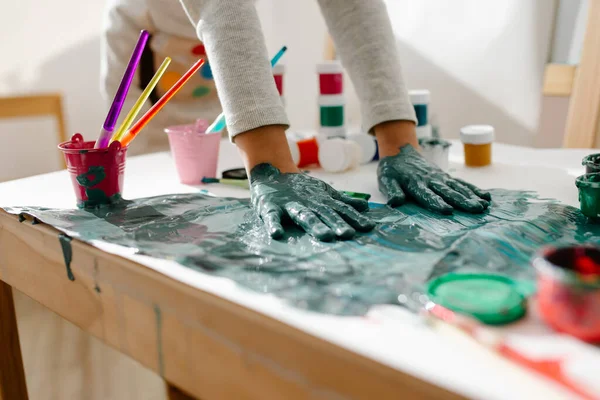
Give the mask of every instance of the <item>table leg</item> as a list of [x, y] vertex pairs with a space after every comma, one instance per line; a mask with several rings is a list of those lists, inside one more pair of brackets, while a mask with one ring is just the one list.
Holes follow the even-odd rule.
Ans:
[[8, 284], [0, 281], [0, 355], [0, 396], [0, 400], [27, 400], [28, 398], [26, 383], [18, 332], [12, 289]]
[[188, 395], [179, 389], [175, 386], [167, 382], [166, 381], [167, 391], [167, 399], [170, 400], [198, 400]]

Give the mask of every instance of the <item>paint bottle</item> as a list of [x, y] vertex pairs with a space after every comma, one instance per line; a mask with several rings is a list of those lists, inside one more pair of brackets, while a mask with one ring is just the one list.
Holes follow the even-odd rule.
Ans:
[[284, 96], [283, 85], [283, 79], [285, 72], [285, 65], [281, 64], [277, 64], [272, 69], [275, 82], [278, 91], [280, 96]]
[[344, 110], [345, 100], [343, 95], [323, 95], [319, 96], [320, 118], [320, 126], [327, 127], [339, 127], [344, 125]]
[[319, 163], [318, 154], [319, 145], [316, 137], [299, 134], [295, 132], [288, 132], [286, 135], [294, 163], [299, 167], [304, 167]]
[[592, 244], [577, 244], [569, 245], [565, 244], [558, 247], [549, 246], [540, 250], [531, 263], [537, 272], [537, 307], [540, 315], [545, 322], [559, 332], [565, 333], [591, 343], [600, 343], [600, 287], [600, 247]]
[[464, 152], [465, 164], [470, 167], [481, 167], [490, 165], [492, 161], [492, 144], [494, 140], [495, 134], [494, 128], [489, 125], [469, 125], [460, 129], [460, 137], [464, 147]]
[[430, 94], [429, 90], [425, 89], [419, 89], [417, 90], [410, 90], [409, 93], [410, 100], [414, 107], [418, 122], [418, 127], [429, 125], [428, 116], [428, 108], [430, 100]]
[[319, 163], [325, 171], [335, 173], [342, 172], [357, 166], [361, 157], [360, 147], [354, 142], [340, 138], [334, 138], [330, 139], [322, 140], [319, 143], [319, 149], [318, 153]]
[[431, 163], [437, 166], [444, 171], [448, 171], [449, 157], [449, 150], [451, 146], [450, 142], [441, 139], [435, 138], [421, 138], [418, 143], [422, 150], [423, 157]]
[[319, 77], [320, 95], [339, 95], [343, 93], [343, 68], [340, 62], [336, 60], [332, 61], [324, 62], [317, 64], [317, 72]]
[[283, 105], [285, 108], [286, 102], [285, 104], [284, 89], [284, 85], [285, 65], [281, 64], [277, 64], [272, 69], [276, 87]]
[[325, 139], [336, 138], [345, 138], [347, 134], [347, 131], [345, 126], [332, 127], [328, 127], [320, 126], [319, 129], [319, 135], [320, 137]]
[[416, 129], [417, 138], [420, 139], [424, 139], [431, 138], [433, 135], [432, 129], [431, 125], [427, 124], [428, 125], [417, 126]]
[[374, 160], [377, 153], [377, 146], [376, 142], [375, 137], [369, 134], [363, 133], [353, 133], [348, 136], [348, 140], [349, 140], [357, 144], [361, 150], [361, 155], [360, 164], [366, 164]]
[[578, 177], [575, 183], [578, 190], [581, 213], [588, 217], [594, 222], [598, 222], [600, 219], [600, 173], [594, 172], [596, 173], [587, 173]]

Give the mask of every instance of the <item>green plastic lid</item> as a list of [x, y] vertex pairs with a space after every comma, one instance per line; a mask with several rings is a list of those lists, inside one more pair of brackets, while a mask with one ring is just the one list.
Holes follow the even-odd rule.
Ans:
[[427, 289], [428, 295], [433, 302], [454, 311], [471, 316], [486, 324], [494, 325], [507, 324], [524, 316], [526, 311], [526, 298], [517, 290], [517, 284], [509, 278], [490, 274], [462, 274], [450, 273], [437, 278], [429, 283]]

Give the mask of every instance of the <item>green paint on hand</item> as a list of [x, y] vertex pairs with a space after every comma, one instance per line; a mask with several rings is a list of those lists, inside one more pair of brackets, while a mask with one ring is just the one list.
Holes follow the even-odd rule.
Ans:
[[71, 244], [72, 238], [64, 234], [60, 234], [59, 239], [61, 246], [67, 273], [68, 279], [75, 282], [75, 278], [71, 269], [72, 255], [72, 249]]
[[155, 304], [154, 307], [156, 325], [157, 345], [157, 353], [158, 371], [160, 376], [163, 377], [165, 372], [164, 367], [164, 358], [162, 342], [162, 315], [161, 310], [159, 306]]
[[485, 211], [489, 206], [491, 197], [489, 192], [485, 192], [471, 184], [450, 176], [438, 167], [430, 163], [424, 158], [408, 143], [401, 148], [399, 154], [381, 159], [378, 168], [378, 175], [379, 189], [388, 199], [388, 204], [393, 207], [397, 207], [406, 203], [407, 199], [411, 199], [425, 209], [447, 215], [452, 214], [455, 209], [477, 214]]
[[270, 164], [259, 164], [253, 168], [250, 175], [251, 179], [251, 197], [253, 206], [265, 225], [270, 236], [275, 239], [281, 239], [284, 234], [282, 218], [287, 217], [306, 232], [321, 241], [331, 241], [337, 238], [344, 239], [349, 239], [355, 236], [356, 231], [368, 231], [374, 229], [375, 223], [359, 212], [368, 210], [367, 200], [354, 198], [336, 190], [325, 182], [301, 173], [282, 173], [275, 167]]

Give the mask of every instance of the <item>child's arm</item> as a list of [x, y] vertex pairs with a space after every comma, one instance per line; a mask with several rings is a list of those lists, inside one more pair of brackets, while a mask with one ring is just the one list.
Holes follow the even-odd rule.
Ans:
[[[111, 103], [118, 88], [131, 57], [134, 47], [138, 40], [141, 30], [145, 29], [152, 33], [152, 24], [148, 17], [147, 9], [145, 0], [110, 0], [107, 5], [103, 20], [103, 33], [101, 37], [101, 93], [108, 107]], [[122, 120], [140, 95], [142, 91], [139, 87], [139, 66], [138, 66], [121, 113], [120, 121]], [[141, 115], [150, 108], [147, 101], [139, 115]]]
[[337, 51], [354, 85], [361, 104], [363, 125], [365, 129], [376, 134], [383, 156], [397, 154], [402, 144], [410, 143], [417, 148], [415, 128], [416, 117], [403, 78], [395, 41], [390, 21], [383, 0], [318, 0]]
[[288, 121], [275, 85], [263, 34], [256, 9], [254, 0], [180, 0], [188, 16], [196, 28], [198, 36], [203, 42], [210, 61], [215, 82], [226, 118], [228, 131], [231, 137], [263, 126], [276, 125], [287, 127]]

